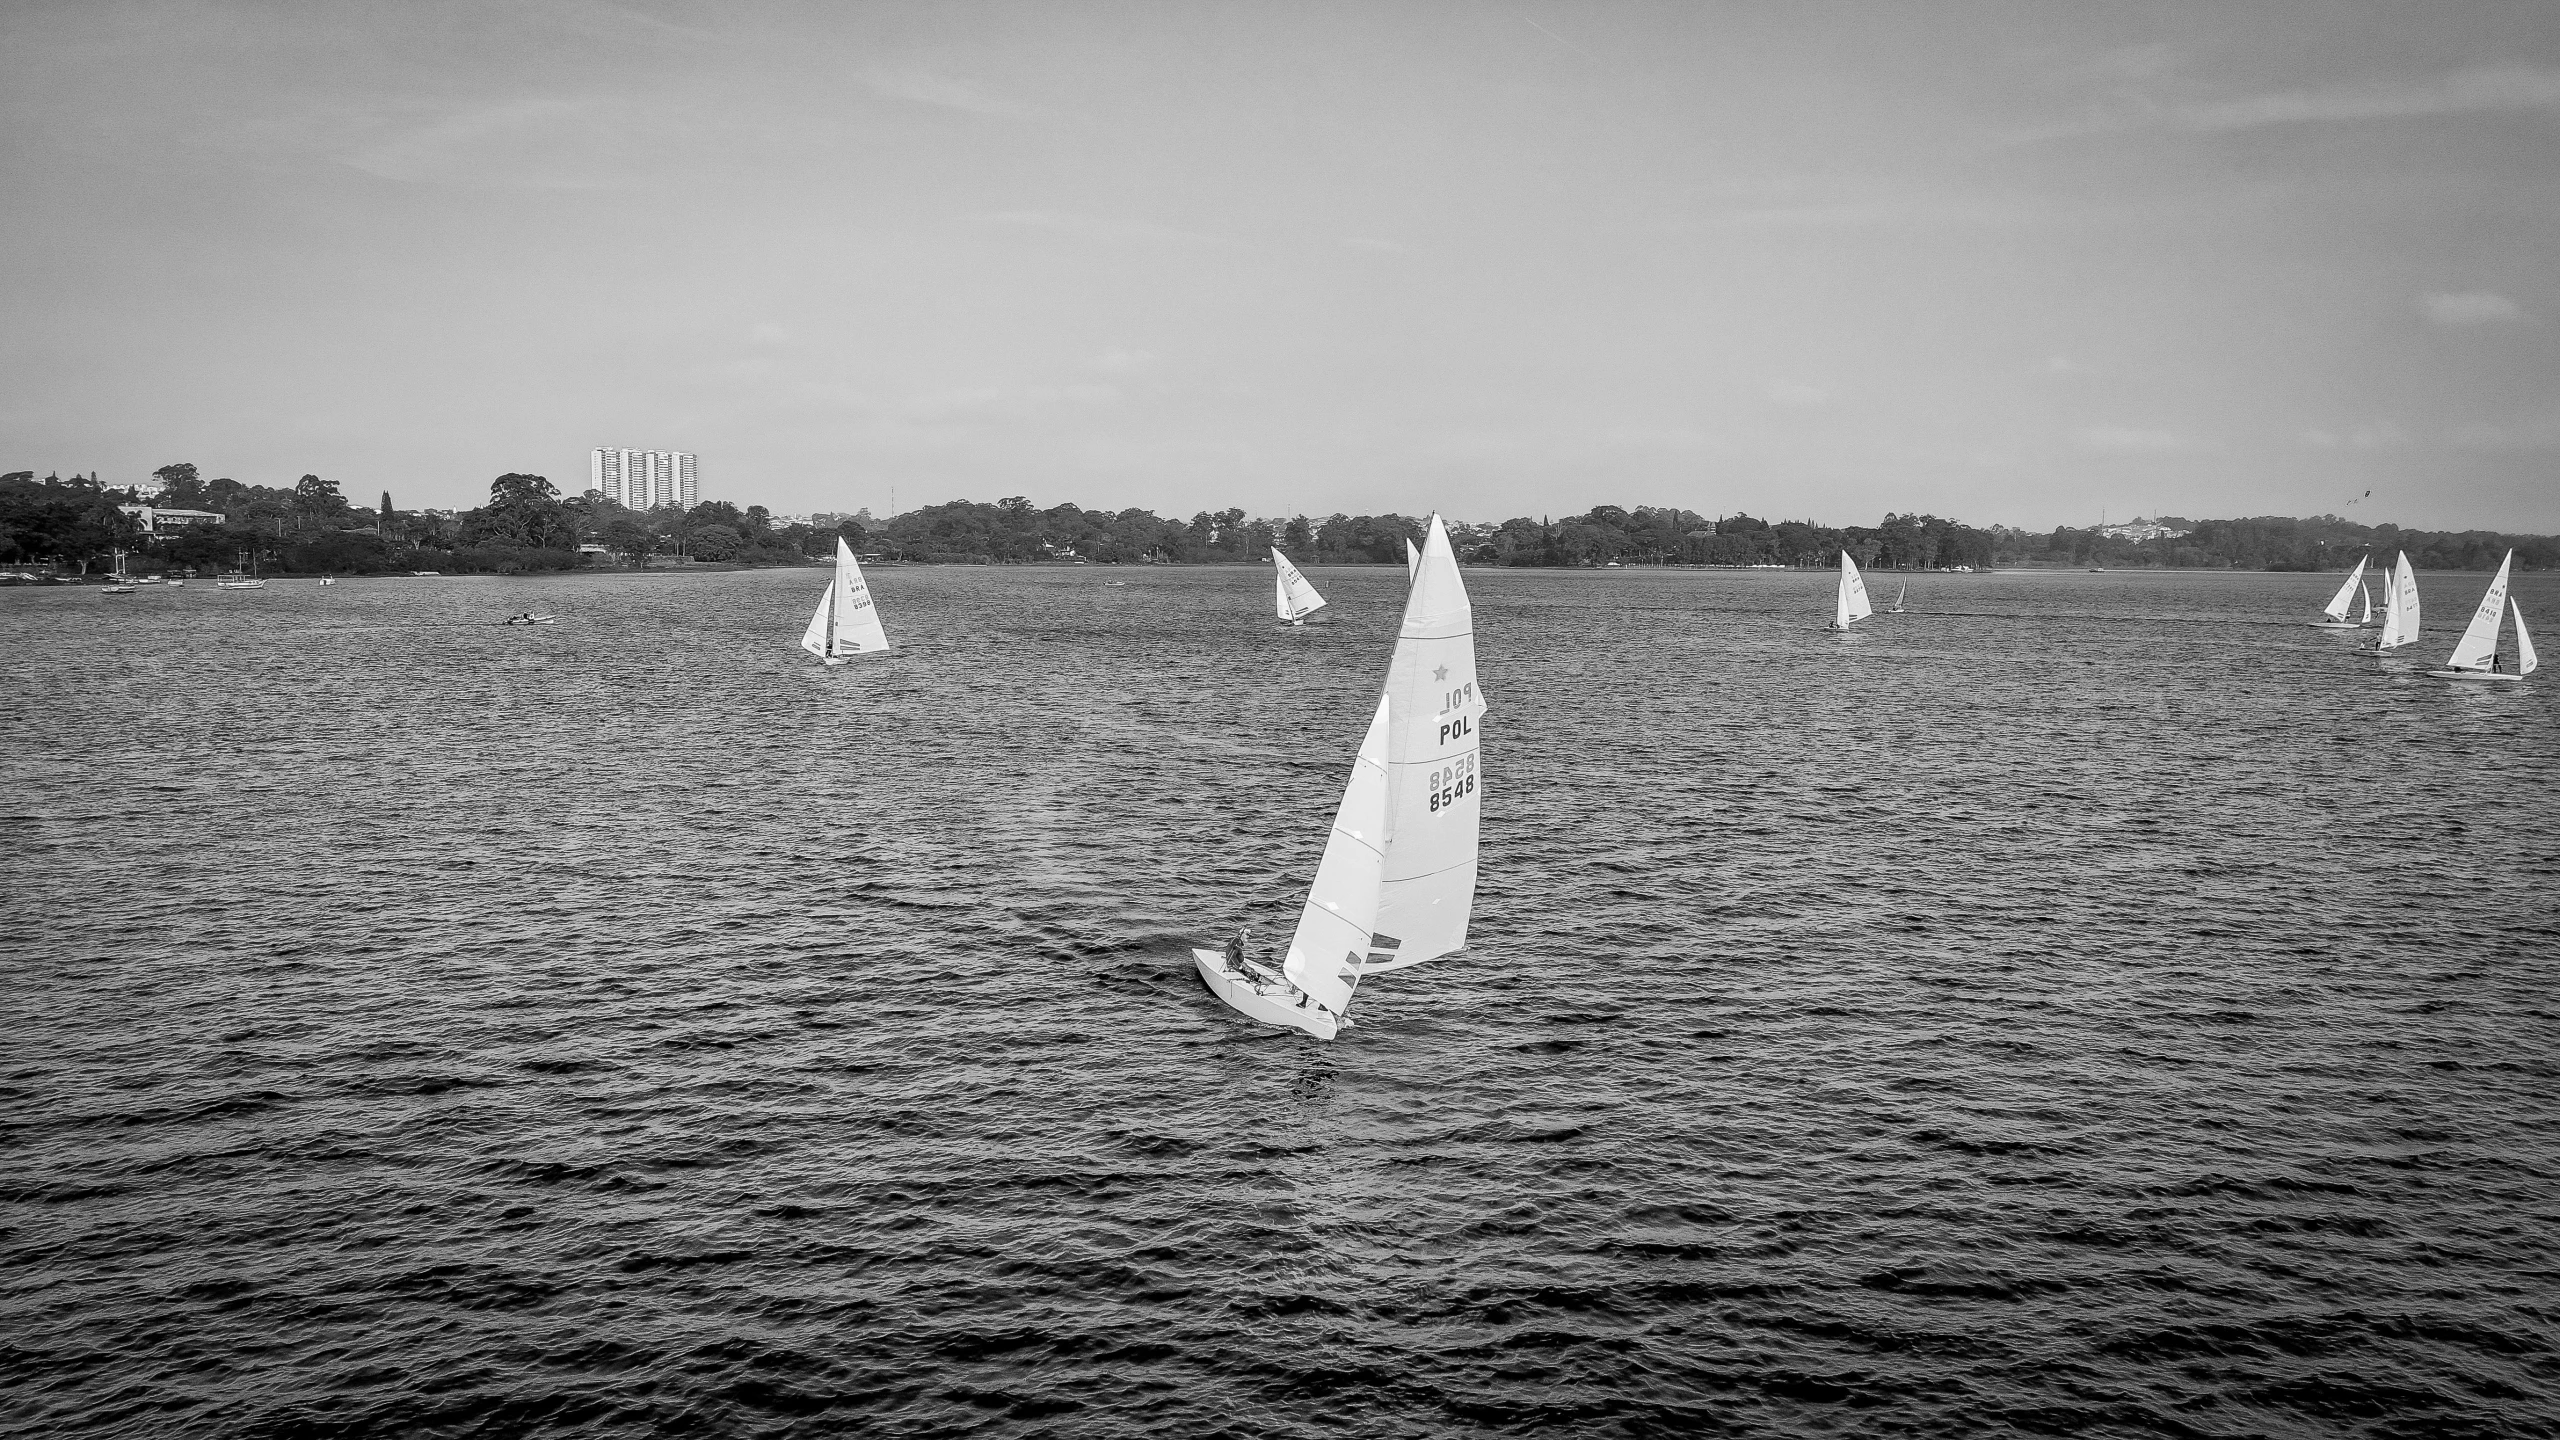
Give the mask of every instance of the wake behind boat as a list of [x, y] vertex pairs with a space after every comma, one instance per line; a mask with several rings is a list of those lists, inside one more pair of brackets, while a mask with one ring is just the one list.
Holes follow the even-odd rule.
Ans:
[[1476, 879], [1480, 809], [1478, 723], [1486, 705], [1476, 687], [1470, 606], [1443, 522], [1435, 515], [1417, 567], [1388, 678], [1367, 727], [1297, 926], [1278, 971], [1245, 955], [1241, 937], [1225, 951], [1194, 949], [1191, 957], [1212, 993], [1248, 1018], [1330, 1039], [1348, 1022], [1347, 1010], [1363, 977], [1424, 962], [1464, 948]]
[[[2538, 659], [2519, 608], [2508, 593], [2513, 551], [2509, 550], [2471, 620], [2448, 659], [2446, 668], [2427, 672], [2434, 678], [2463, 681], [2515, 682], [2531, 675], [2538, 667]], [[2513, 610], [2517, 641], [2517, 668], [2506, 672], [2496, 668], [2502, 655], [2498, 644], [2502, 623], [2508, 610]]]

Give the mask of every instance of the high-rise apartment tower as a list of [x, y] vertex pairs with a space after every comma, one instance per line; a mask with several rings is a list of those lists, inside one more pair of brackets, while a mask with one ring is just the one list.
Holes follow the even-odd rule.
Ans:
[[696, 453], [618, 448], [597, 448], [591, 452], [591, 488], [601, 492], [608, 498], [635, 510], [646, 510], [669, 504], [688, 509], [699, 502]]

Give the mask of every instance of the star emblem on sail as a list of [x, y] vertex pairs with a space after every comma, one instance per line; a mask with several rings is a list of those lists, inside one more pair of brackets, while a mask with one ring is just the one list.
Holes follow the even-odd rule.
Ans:
[[890, 646], [854, 554], [842, 537], [838, 540], [835, 573], [800, 641], [803, 649], [831, 662], [842, 656], [888, 650]]
[[1472, 612], [1443, 521], [1434, 517], [1414, 575], [1387, 680], [1363, 737], [1283, 969], [1290, 982], [1339, 1015], [1363, 977], [1426, 962], [1464, 948], [1478, 870], [1481, 764], [1479, 722], [1486, 705], [1472, 681], [1454, 694], [1445, 688], [1450, 674], [1474, 675]]

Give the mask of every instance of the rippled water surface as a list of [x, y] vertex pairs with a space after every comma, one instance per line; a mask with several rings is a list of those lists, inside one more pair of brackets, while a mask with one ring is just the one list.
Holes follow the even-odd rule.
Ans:
[[[1913, 579], [1909, 612], [1830, 638], [1824, 574], [1470, 572], [1486, 695], [1485, 864], [1471, 951], [1363, 987], [1357, 1028], [1330, 1046], [1233, 1017], [1198, 984], [1182, 947], [1290, 924], [1393, 641], [1400, 570], [1315, 570], [1331, 623], [1278, 630], [1258, 572], [927, 568], [872, 576], [898, 652], [827, 671], [794, 648], [821, 573], [276, 583], [264, 592], [4, 592], [7, 1047], [0, 1059], [0, 1423], [16, 1434], [1423, 1435], [1477, 1430], [1570, 1433], [2544, 1434], [2560, 1407], [2559, 679], [2489, 689], [2427, 681], [2486, 577], [2427, 576], [2434, 633], [2404, 661], [2304, 627], [2335, 576], [2023, 574]], [[2560, 578], [2524, 576], [2517, 591], [2560, 655]], [[561, 616], [531, 631], [488, 623], [519, 607]]]

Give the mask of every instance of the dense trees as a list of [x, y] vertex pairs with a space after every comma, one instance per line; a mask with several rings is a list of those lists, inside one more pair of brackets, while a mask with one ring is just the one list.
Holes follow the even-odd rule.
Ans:
[[[506, 571], [565, 569], [597, 560], [637, 566], [668, 555], [706, 562], [792, 564], [829, 555], [840, 537], [861, 552], [940, 562], [1252, 563], [1279, 546], [1306, 563], [1402, 563], [1405, 543], [1422, 539], [1426, 521], [1398, 514], [1254, 517], [1235, 507], [1178, 519], [1142, 509], [1088, 510], [1068, 502], [1042, 509], [1021, 495], [989, 503], [955, 500], [875, 521], [867, 513], [825, 529], [776, 520], [764, 506], [715, 501], [636, 513], [594, 492], [565, 498], [545, 476], [512, 471], [490, 482], [488, 503], [463, 513], [395, 510], [388, 492], [372, 512], [351, 509], [335, 482], [306, 474], [290, 489], [203, 478], [184, 462], [155, 470], [160, 506], [220, 512], [224, 520], [148, 538], [117, 507], [135, 496], [80, 475], [36, 480], [31, 470], [0, 473], [0, 565], [53, 563], [85, 573], [120, 547], [135, 550], [141, 567], [228, 568], [246, 554], [271, 567], [358, 573], [383, 570]], [[2141, 542], [2070, 527], [2046, 533], [1972, 526], [1928, 514], [1887, 514], [1879, 525], [1838, 527], [1733, 514], [1711, 520], [1689, 509], [1601, 504], [1580, 514], [1449, 525], [1462, 559], [1517, 566], [1694, 565], [1827, 565], [1845, 548], [1863, 566], [1887, 570], [2028, 565], [2340, 570], [2361, 554], [2406, 552], [2421, 569], [2490, 569], [2511, 546], [2521, 569], [2560, 568], [2560, 538], [2358, 525], [2334, 516], [2164, 522], [2185, 534]]]

